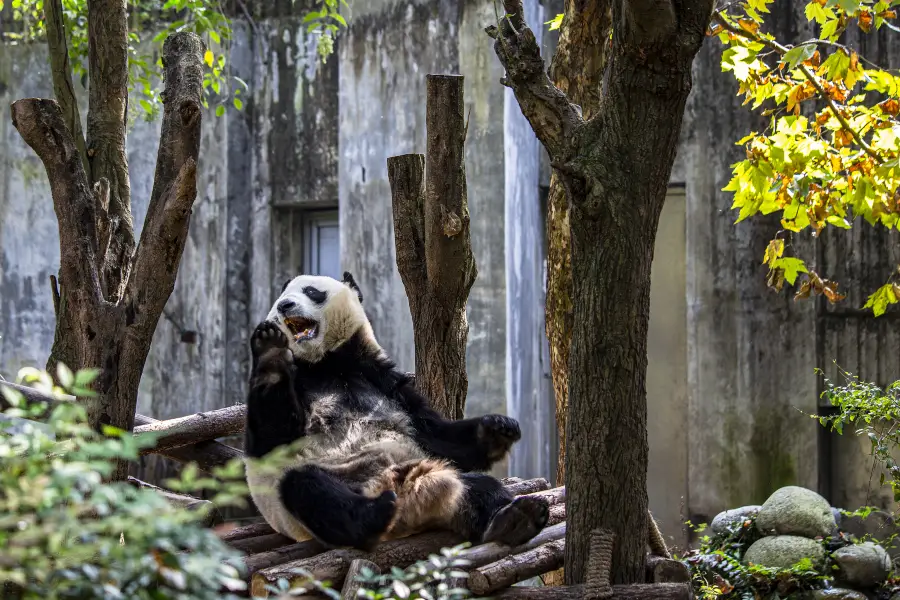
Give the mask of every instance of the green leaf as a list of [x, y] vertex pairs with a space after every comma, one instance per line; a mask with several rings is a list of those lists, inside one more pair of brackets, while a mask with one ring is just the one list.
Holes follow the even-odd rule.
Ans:
[[[794, 47], [785, 53], [782, 60], [792, 69], [803, 62], [810, 59], [815, 52], [816, 48], [814, 44], [807, 44]], [[816, 3], [814, 1], [811, 5]]]
[[789, 257], [777, 258], [773, 263], [773, 268], [779, 268], [783, 269], [785, 279], [790, 285], [794, 285], [799, 274], [800, 273], [808, 273], [806, 265], [801, 259]]
[[224, 115], [225, 111], [225, 106], [220, 104], [216, 108], [215, 113], [217, 117], [220, 117]]
[[211, 29], [208, 33], [213, 42], [217, 44], [221, 44], [221, 39], [219, 35], [216, 31], [212, 30]]
[[243, 106], [243, 102], [238, 98], [236, 96], [233, 100], [234, 107], [238, 110], [242, 110]]
[[897, 303], [898, 299], [894, 292], [893, 285], [889, 283], [882, 286], [871, 295], [869, 297], [863, 308], [872, 308], [875, 317], [880, 316], [885, 313], [889, 305]]
[[67, 366], [60, 362], [57, 366], [57, 378], [63, 388], [68, 390], [71, 389], [75, 381], [73, 373]]

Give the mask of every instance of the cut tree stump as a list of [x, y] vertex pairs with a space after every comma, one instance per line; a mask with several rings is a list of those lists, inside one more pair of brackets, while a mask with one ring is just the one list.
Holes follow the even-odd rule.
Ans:
[[457, 420], [463, 417], [468, 382], [465, 362], [468, 327], [465, 308], [477, 271], [471, 245], [465, 162], [465, 144], [467, 125], [464, 113], [464, 78], [459, 75], [430, 75], [426, 75], [426, 155], [414, 154], [390, 157], [387, 161], [388, 176], [391, 188], [397, 265], [409, 302], [414, 331], [416, 387], [430, 400], [434, 408], [446, 418]]
[[358, 577], [365, 568], [375, 574], [382, 573], [378, 566], [370, 561], [362, 559], [355, 559], [351, 564], [347, 574], [347, 577], [341, 592], [341, 596], [342, 600], [354, 600], [359, 594], [362, 583], [358, 581]]

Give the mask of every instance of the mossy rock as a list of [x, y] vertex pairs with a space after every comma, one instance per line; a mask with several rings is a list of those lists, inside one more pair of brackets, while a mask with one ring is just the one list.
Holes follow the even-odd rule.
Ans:
[[773, 493], [762, 506], [756, 518], [756, 526], [764, 535], [797, 536], [808, 538], [824, 537], [834, 534], [836, 530], [836, 523], [830, 504], [819, 494], [811, 490], [797, 486], [786, 486]]
[[805, 559], [809, 559], [816, 569], [821, 569], [824, 564], [826, 553], [821, 543], [806, 537], [784, 535], [761, 538], [752, 544], [747, 550], [743, 557], [743, 564], [754, 564], [771, 568], [788, 569]]

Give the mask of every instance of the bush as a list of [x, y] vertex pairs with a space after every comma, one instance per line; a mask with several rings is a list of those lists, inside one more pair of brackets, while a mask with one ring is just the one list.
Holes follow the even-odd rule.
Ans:
[[[0, 386], [12, 408], [6, 411], [0, 434], [0, 581], [11, 595], [21, 598], [219, 599], [237, 597], [226, 593], [245, 589], [238, 552], [228, 547], [201, 523], [204, 511], [175, 508], [156, 492], [123, 482], [105, 483], [102, 478], [111, 473], [115, 459], [136, 460], [140, 449], [154, 445], [154, 436], [134, 436], [108, 427], [102, 435], [88, 427], [85, 410], [79, 403], [61, 401], [51, 408], [29, 403], [14, 389]], [[65, 388], [55, 388], [47, 374], [30, 368], [19, 373], [19, 381], [55, 395], [67, 390], [83, 397], [90, 395], [89, 386], [96, 374], [88, 370], [73, 374], [62, 366], [58, 375]], [[221, 474], [233, 476], [237, 468], [230, 464]]]

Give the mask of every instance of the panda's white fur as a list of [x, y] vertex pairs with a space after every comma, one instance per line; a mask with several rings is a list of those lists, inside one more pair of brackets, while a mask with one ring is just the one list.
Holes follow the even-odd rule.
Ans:
[[[306, 436], [300, 439], [296, 460], [278, 470], [267, 469], [253, 459], [246, 460], [246, 475], [251, 497], [263, 516], [274, 530], [297, 541], [312, 539], [312, 535], [283, 505], [278, 492], [280, 481], [286, 471], [308, 464], [324, 465], [333, 470], [352, 469], [358, 463], [381, 465], [380, 473], [366, 482], [363, 494], [376, 499], [385, 489], [397, 493], [396, 519], [383, 539], [401, 537], [434, 525], [445, 525], [457, 511], [464, 491], [458, 472], [445, 461], [429, 458], [411, 435], [409, 417], [384, 398], [365, 413], [348, 414], [337, 395], [316, 397], [308, 416]], [[295, 359], [316, 364], [328, 352], [340, 346], [359, 332], [365, 344], [383, 354], [356, 291], [343, 283], [328, 277], [301, 276], [288, 283], [268, 314], [267, 321], [276, 323], [289, 340], [289, 349]], [[318, 322], [318, 331], [313, 339], [297, 341], [278, 306], [285, 301], [293, 302], [306, 317]], [[309, 285], [329, 295], [327, 302], [318, 305], [303, 292]], [[397, 479], [397, 466], [419, 460], [418, 465]]]

